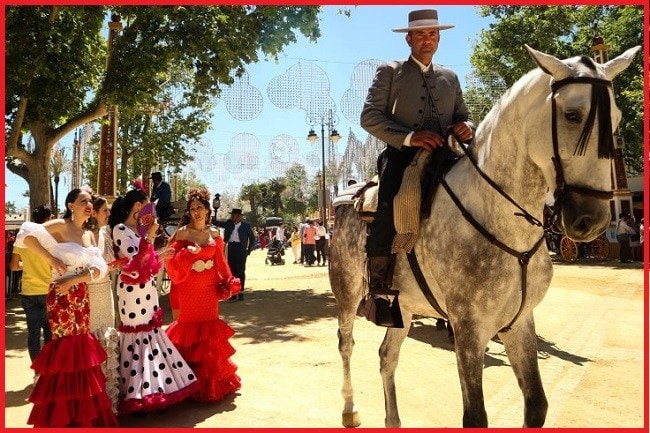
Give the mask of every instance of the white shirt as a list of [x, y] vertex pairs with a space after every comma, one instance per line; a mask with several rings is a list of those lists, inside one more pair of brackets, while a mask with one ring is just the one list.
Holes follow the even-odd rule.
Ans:
[[327, 232], [324, 226], [322, 226], [318, 225], [317, 227], [316, 225], [316, 233], [315, 240], [319, 240], [322, 237], [327, 238]]
[[235, 224], [234, 229], [229, 239], [229, 242], [240, 242], [238, 231], [239, 227], [241, 226], [241, 222]]

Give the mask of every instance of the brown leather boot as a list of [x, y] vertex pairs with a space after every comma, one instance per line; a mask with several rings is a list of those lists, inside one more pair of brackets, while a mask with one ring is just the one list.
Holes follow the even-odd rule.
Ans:
[[403, 324], [401, 312], [398, 299], [399, 291], [390, 288], [392, 281], [392, 269], [394, 256], [386, 256], [368, 257], [369, 293], [365, 301], [363, 308], [364, 316], [369, 320], [379, 326], [388, 327], [403, 328]]

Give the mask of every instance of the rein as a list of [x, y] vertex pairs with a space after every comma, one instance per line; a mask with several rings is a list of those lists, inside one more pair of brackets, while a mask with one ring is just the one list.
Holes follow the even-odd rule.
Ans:
[[[561, 207], [557, 203], [563, 201], [566, 193], [571, 192], [594, 197], [600, 199], [611, 199], [614, 194], [610, 191], [602, 191], [567, 184], [565, 178], [559, 155], [559, 147], [557, 135], [556, 103], [554, 97], [557, 90], [567, 84], [580, 83], [592, 84], [600, 92], [592, 91], [592, 108], [589, 116], [593, 124], [593, 107], [600, 101], [601, 106], [599, 111], [606, 111], [609, 116], [609, 95], [607, 94], [607, 103], [603, 103], [603, 91], [612, 86], [611, 81], [588, 77], [569, 77], [552, 84], [552, 131], [554, 155], [552, 159], [556, 170], [556, 189], [554, 193], [556, 200], [554, 212]], [[521, 279], [521, 304], [516, 314], [509, 324], [499, 331], [508, 332], [523, 312], [527, 296], [527, 266], [531, 258], [538, 250], [545, 239], [544, 232], [530, 250], [522, 252], [515, 250], [502, 242], [480, 224], [462, 204], [443, 176], [440, 182], [465, 219], [493, 245], [519, 260]], [[544, 227], [541, 222], [524, 209], [484, 172], [480, 168], [475, 158], [470, 152], [468, 147], [461, 145], [463, 151], [481, 177], [496, 191], [522, 212], [514, 215], [524, 217], [532, 226]], [[421, 270], [415, 254], [415, 248], [406, 254], [417, 282], [426, 298], [432, 306], [443, 318], [448, 319], [448, 315], [444, 312], [435, 298]], [[599, 158], [606, 154], [605, 143], [599, 143]], [[591, 130], [582, 132], [581, 141], [586, 141]], [[462, 142], [452, 131], [449, 135], [453, 135], [458, 142]], [[609, 124], [609, 134], [611, 137], [611, 120]], [[584, 145], [579, 143], [579, 148]]]

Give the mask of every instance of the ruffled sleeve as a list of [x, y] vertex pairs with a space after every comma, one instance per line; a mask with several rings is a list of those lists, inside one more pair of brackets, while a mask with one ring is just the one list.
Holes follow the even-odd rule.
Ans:
[[224, 253], [224, 243], [221, 237], [214, 238], [216, 245], [214, 259], [219, 277], [218, 288], [218, 292], [220, 300], [224, 300], [241, 292], [241, 283], [240, 279], [233, 276]]
[[175, 241], [171, 246], [175, 251], [174, 256], [167, 261], [166, 266], [167, 272], [173, 284], [178, 284], [186, 280], [191, 272], [192, 262], [195, 257], [195, 255], [189, 252], [186, 247], [191, 244], [186, 241]]
[[114, 244], [119, 248], [119, 257], [126, 257], [132, 259], [125, 264], [120, 275], [120, 279], [127, 284], [139, 284], [149, 281], [152, 277], [158, 273], [162, 265], [158, 258], [158, 256], [152, 245], [147, 242], [145, 238], [140, 238], [130, 229], [123, 224], [117, 224], [113, 230], [113, 236]]
[[49, 251], [58, 243], [55, 238], [51, 235], [43, 225], [31, 222], [26, 222], [22, 224], [16, 237], [15, 246], [23, 248], [27, 248], [24, 241], [27, 236], [34, 236], [44, 248]]

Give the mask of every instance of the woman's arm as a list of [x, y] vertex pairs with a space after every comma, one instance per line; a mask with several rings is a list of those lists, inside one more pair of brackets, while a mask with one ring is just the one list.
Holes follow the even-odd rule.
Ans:
[[62, 275], [66, 272], [67, 268], [66, 264], [61, 260], [51, 254], [48, 250], [43, 247], [37, 238], [31, 235], [27, 235], [24, 240], [24, 243], [26, 247], [31, 249], [46, 260], [54, 271]]

